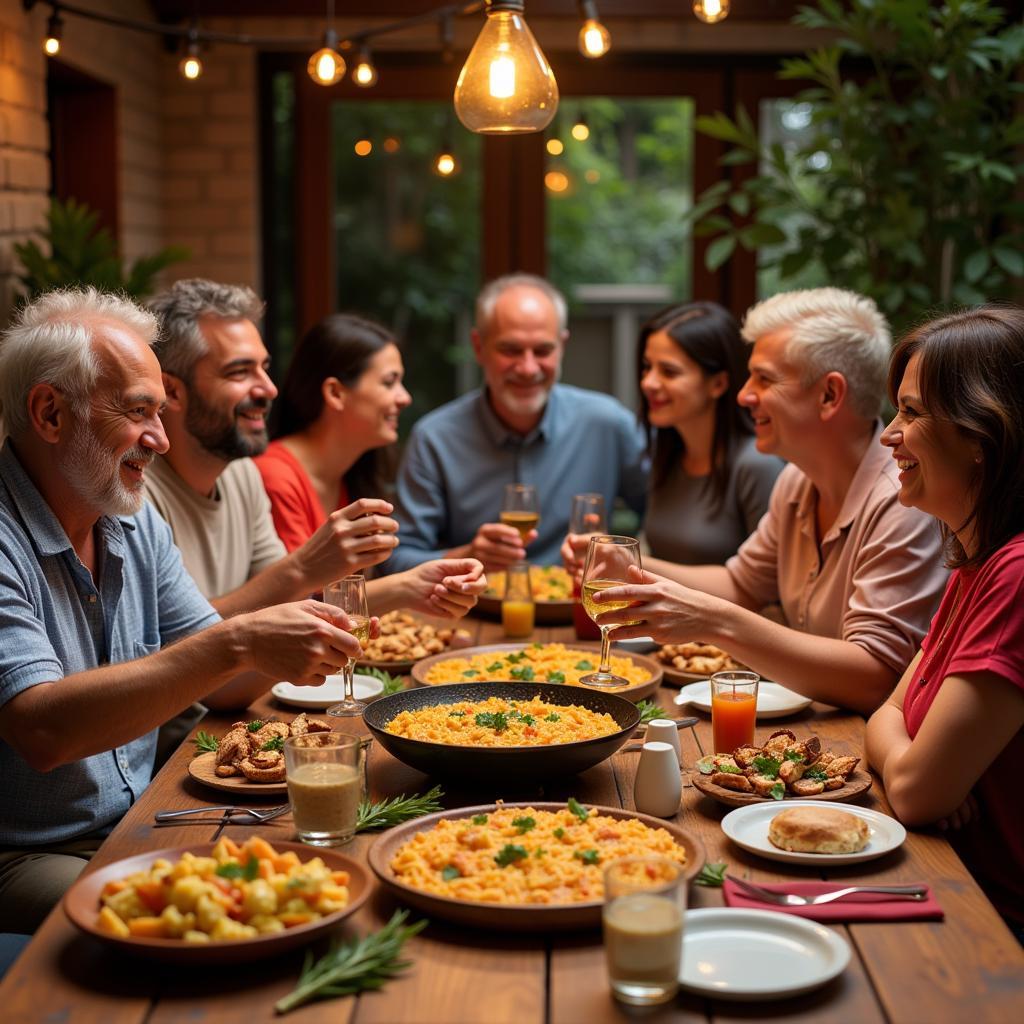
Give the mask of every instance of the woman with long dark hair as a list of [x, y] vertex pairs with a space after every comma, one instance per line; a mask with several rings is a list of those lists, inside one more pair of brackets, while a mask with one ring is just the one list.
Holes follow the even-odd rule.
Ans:
[[652, 466], [644, 533], [653, 557], [681, 564], [721, 564], [734, 554], [764, 514], [774, 482], [784, 463], [756, 451], [749, 412], [738, 405], [735, 397], [747, 376], [747, 352], [737, 322], [728, 311], [712, 302], [694, 302], [667, 308], [648, 321], [641, 330], [638, 347], [638, 374], [642, 396], [641, 419], [648, 432]]
[[987, 306], [934, 319], [909, 335], [894, 349], [888, 391], [898, 413], [881, 436], [900, 466], [900, 502], [936, 516], [946, 539], [948, 564], [954, 571], [922, 646], [890, 698], [871, 716], [866, 733], [867, 758], [884, 781], [886, 794], [897, 816], [911, 826], [938, 823], [998, 909], [1024, 935], [1024, 805], [1015, 786], [1024, 758], [1024, 346], [1024, 309]]

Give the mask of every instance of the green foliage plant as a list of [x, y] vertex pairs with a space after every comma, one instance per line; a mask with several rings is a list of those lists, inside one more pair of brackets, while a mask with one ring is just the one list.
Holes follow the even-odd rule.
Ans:
[[725, 166], [756, 162], [756, 174], [738, 182], [721, 181], [702, 193], [690, 213], [697, 236], [714, 236], [705, 255], [709, 269], [720, 267], [738, 247], [760, 250], [761, 267], [774, 268], [783, 286], [816, 264], [830, 283], [873, 296], [899, 329], [919, 319], [925, 311], [1005, 297], [1024, 270], [1023, 204], [1014, 192], [1024, 170], [1019, 155], [1024, 139], [1021, 69], [1024, 52], [1024, 24], [1006, 24], [1004, 13], [988, 0], [818, 0], [817, 8], [802, 7], [793, 23], [834, 33], [835, 43], [782, 63], [779, 78], [811, 82], [794, 101], [811, 105], [811, 129], [796, 146], [761, 143], [751, 117], [741, 107], [733, 120], [721, 113], [697, 119], [697, 129], [726, 143]]
[[35, 241], [14, 245], [25, 272], [21, 276], [28, 301], [53, 288], [93, 286], [99, 290], [122, 293], [136, 300], [144, 299], [154, 291], [156, 276], [167, 267], [190, 256], [189, 250], [182, 247], [168, 247], [151, 256], [139, 258], [125, 271], [114, 240], [108, 229], [98, 226], [98, 214], [86, 205], [71, 199], [65, 201], [53, 199], [48, 211], [42, 246]]

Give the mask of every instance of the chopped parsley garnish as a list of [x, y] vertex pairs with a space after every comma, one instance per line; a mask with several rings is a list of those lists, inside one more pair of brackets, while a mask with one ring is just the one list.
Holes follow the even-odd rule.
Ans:
[[512, 709], [508, 714], [508, 718], [521, 721], [528, 726], [535, 724], [536, 719], [531, 715], [522, 713], [517, 709]]
[[577, 670], [585, 671], [588, 670], [593, 670], [594, 668], [593, 664], [589, 661], [584, 659], [576, 663], [575, 668]]
[[512, 820], [511, 825], [518, 829], [518, 833], [522, 835], [536, 827], [536, 820], [531, 816], [522, 816]]
[[565, 831], [562, 827], [557, 827], [553, 832], [553, 836], [557, 839], [561, 839], [565, 836]]
[[444, 881], [450, 881], [456, 878], [461, 877], [461, 873], [458, 868], [450, 864], [442, 868], [441, 876]]
[[827, 772], [823, 769], [817, 766], [813, 766], [806, 770], [803, 777], [811, 780], [824, 782], [828, 779]]
[[509, 675], [514, 679], [522, 681], [534, 681], [535, 677], [534, 669], [532, 665], [526, 665], [517, 668], [511, 669]]
[[548, 671], [545, 681], [556, 684], [565, 684], [565, 676], [563, 672], [559, 671]]
[[489, 672], [494, 672], [502, 670], [505, 666], [504, 662], [500, 661], [497, 661], [489, 665], [488, 665], [486, 670]]
[[768, 794], [775, 800], [783, 800], [785, 793], [785, 785], [780, 781], [774, 784]]
[[542, 856], [546, 854], [546, 850], [542, 848], [537, 848], [534, 853], [534, 857], [538, 859]]
[[479, 814], [471, 817], [471, 823], [474, 825], [483, 825], [487, 824], [488, 820], [488, 816], [485, 814]]
[[560, 721], [560, 717], [557, 713], [553, 712], [544, 718], [544, 721], [551, 722], [555, 722]]
[[777, 778], [781, 766], [781, 762], [773, 757], [759, 756], [755, 756], [752, 763], [759, 773], [769, 778]]
[[236, 862], [230, 862], [219, 865], [215, 870], [215, 874], [226, 879], [241, 879], [247, 881], [251, 881], [257, 878], [259, 873], [259, 860], [251, 856], [244, 867]]
[[544, 645], [540, 642], [536, 642], [531, 645], [533, 649], [542, 649]]
[[523, 846], [516, 844], [506, 844], [494, 859], [499, 866], [504, 868], [518, 861], [528, 857], [528, 852]]
[[508, 728], [508, 718], [504, 712], [496, 712], [494, 713], [479, 713], [475, 715], [475, 721], [477, 725], [487, 728], [488, 727], [492, 728], [497, 732], [501, 732]]
[[506, 656], [506, 662], [509, 664], [516, 664], [528, 657], [525, 651], [521, 651], [512, 653]]
[[248, 723], [246, 727], [248, 731], [252, 732], [256, 732], [263, 727], [264, 723], [260, 720], [253, 720]]
[[465, 711], [450, 711], [448, 717], [465, 717], [466, 713]]
[[795, 751], [787, 751], [784, 756], [784, 760], [799, 763], [803, 763], [805, 759], [804, 756]]
[[476, 677], [479, 673], [475, 669], [471, 669], [462, 672], [462, 676], [468, 678]]
[[718, 766], [712, 766], [711, 772], [720, 772], [728, 774], [742, 774], [742, 770], [736, 766], [727, 764], [723, 764]]
[[573, 855], [575, 859], [578, 859], [585, 864], [592, 865], [596, 865], [600, 863], [600, 856], [597, 850], [592, 849], [581, 851], [575, 851]]
[[568, 810], [582, 822], [588, 821], [589, 813], [586, 808], [577, 801], [574, 797], [569, 797], [567, 804]]
[[274, 736], [260, 747], [260, 751], [283, 751], [284, 747], [284, 739], [280, 736]]

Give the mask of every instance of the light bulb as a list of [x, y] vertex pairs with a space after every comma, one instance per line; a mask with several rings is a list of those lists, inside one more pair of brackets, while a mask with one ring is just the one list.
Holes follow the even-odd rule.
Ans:
[[357, 140], [354, 146], [354, 151], [357, 156], [364, 157], [369, 155], [372, 151], [373, 145], [371, 140], [364, 138]]
[[183, 77], [189, 80], [194, 80], [200, 77], [203, 71], [203, 66], [201, 61], [198, 56], [188, 55], [179, 62], [179, 70]]
[[459, 169], [457, 160], [449, 148], [445, 147], [438, 155], [435, 160], [434, 169], [439, 176], [448, 177], [456, 173]]
[[562, 193], [567, 191], [570, 185], [570, 180], [564, 172], [557, 170], [546, 172], [544, 181], [548, 190], [557, 194]]
[[368, 51], [365, 47], [360, 49], [357, 61], [353, 68], [352, 79], [357, 86], [364, 88], [370, 88], [376, 84], [379, 76]]
[[454, 95], [455, 111], [463, 125], [471, 131], [486, 134], [513, 134], [540, 131], [554, 118], [558, 102], [558, 90], [551, 68], [522, 16], [523, 0], [489, 0], [485, 23], [460, 73]]
[[584, 23], [579, 32], [578, 41], [580, 53], [585, 57], [594, 59], [604, 56], [611, 47], [611, 38], [609, 32], [602, 23], [596, 20], [590, 19]]
[[701, 20], [707, 23], [712, 24], [722, 20], [727, 17], [730, 11], [730, 0], [693, 0], [693, 12]]
[[548, 153], [555, 156], [562, 154], [564, 150], [564, 144], [558, 139], [552, 138], [547, 141], [546, 148]]
[[589, 137], [590, 131], [586, 121], [581, 118], [578, 122], [573, 125], [571, 131], [572, 137], [578, 141], [586, 141]]
[[63, 30], [63, 20], [54, 10], [48, 21], [46, 35], [43, 44], [43, 48], [45, 53], [50, 56], [55, 56], [60, 52]]
[[346, 64], [342, 56], [337, 50], [337, 34], [333, 28], [328, 28], [324, 36], [324, 46], [311, 56], [307, 64], [307, 71], [312, 80], [319, 85], [330, 86], [334, 84], [345, 74]]

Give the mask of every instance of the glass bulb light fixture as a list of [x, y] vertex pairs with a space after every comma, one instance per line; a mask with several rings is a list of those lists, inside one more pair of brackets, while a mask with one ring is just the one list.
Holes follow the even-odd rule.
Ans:
[[580, 0], [579, 5], [580, 13], [584, 20], [578, 36], [578, 45], [580, 53], [585, 57], [592, 59], [596, 59], [605, 55], [611, 47], [611, 38], [609, 32], [599, 19], [595, 0]]
[[311, 56], [307, 64], [307, 71], [312, 80], [316, 83], [323, 86], [330, 86], [339, 81], [346, 71], [346, 63], [337, 49], [338, 41], [337, 32], [330, 26], [325, 32], [322, 47]]
[[433, 167], [436, 174], [445, 178], [450, 177], [458, 173], [460, 167], [457, 159], [450, 145], [446, 143], [442, 147], [435, 158]]
[[571, 134], [574, 139], [581, 142], [585, 141], [589, 138], [590, 134], [589, 124], [585, 115], [581, 114], [576, 120], [571, 129]]
[[377, 83], [379, 75], [370, 55], [369, 49], [363, 45], [359, 50], [357, 58], [352, 71], [352, 81], [361, 88], [371, 88]]
[[454, 106], [458, 118], [467, 129], [481, 134], [520, 134], [543, 130], [553, 120], [558, 104], [558, 88], [549, 64], [525, 22], [523, 0], [488, 0], [485, 23], [460, 73], [454, 93]]
[[50, 56], [56, 56], [60, 51], [63, 32], [63, 20], [58, 13], [58, 9], [55, 5], [48, 20], [46, 34], [43, 44], [44, 52]]
[[713, 24], [725, 19], [730, 11], [730, 0], [693, 0], [693, 11], [697, 18], [709, 24]]
[[198, 79], [202, 75], [203, 66], [200, 56], [200, 47], [197, 28], [193, 27], [189, 29], [185, 54], [178, 65], [180, 73], [188, 80]]

